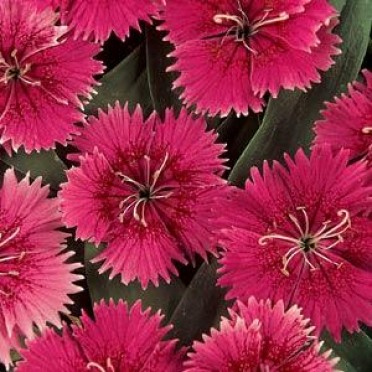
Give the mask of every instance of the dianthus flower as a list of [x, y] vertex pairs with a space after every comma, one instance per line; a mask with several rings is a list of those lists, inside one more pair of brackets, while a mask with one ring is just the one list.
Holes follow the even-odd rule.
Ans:
[[255, 167], [251, 172], [252, 181], [247, 181], [245, 190], [235, 190], [223, 219], [224, 226], [234, 226], [223, 231], [221, 243], [226, 249], [222, 262], [220, 285], [231, 287], [227, 297], [244, 300], [253, 295], [259, 298], [283, 299], [286, 306], [297, 303], [317, 328], [317, 335], [325, 327], [338, 342], [343, 326], [350, 332], [359, 329], [358, 321], [372, 325], [372, 221], [363, 216], [371, 207], [372, 187], [366, 185], [365, 180], [371, 176], [364, 161], [348, 165], [349, 152], [344, 150], [334, 155], [328, 146], [320, 147], [316, 146], [309, 159], [300, 149], [293, 160], [285, 156], [286, 168], [275, 161], [272, 168], [265, 162], [262, 176]]
[[130, 309], [127, 304], [120, 301], [116, 306], [112, 301], [108, 306], [102, 302], [94, 307], [94, 320], [83, 314], [79, 325], [73, 325], [71, 330], [66, 326], [61, 336], [50, 330], [45, 331], [41, 337], [29, 343], [28, 349], [22, 352], [23, 361], [18, 364], [17, 372], [32, 372], [36, 371], [51, 372], [61, 371], [66, 372], [82, 372], [89, 371], [96, 372], [133, 371], [144, 372], [148, 371], [155, 372], [178, 372], [182, 370], [182, 364], [183, 350], [175, 351], [176, 340], [170, 340], [164, 341], [164, 337], [172, 327], [161, 327], [163, 317], [158, 313], [151, 315], [149, 309], [143, 312], [139, 300]]
[[250, 297], [247, 304], [238, 301], [235, 306], [235, 310], [229, 310], [230, 319], [222, 318], [219, 331], [212, 329], [211, 336], [203, 335], [203, 342], [195, 341], [193, 347], [194, 351], [188, 354], [190, 359], [185, 362], [185, 372], [220, 371], [218, 372], [249, 371], [307, 372], [332, 371], [338, 362], [337, 358], [329, 359], [331, 351], [320, 352], [322, 343], [310, 334], [314, 328], [308, 326], [308, 319], [304, 319], [299, 308], [295, 305], [285, 311], [283, 302], [279, 301], [272, 307], [270, 300], [257, 302], [256, 298]]
[[60, 254], [63, 248], [65, 234], [55, 229], [62, 227], [56, 199], [48, 199], [48, 187], [42, 187], [40, 177], [31, 184], [28, 176], [18, 183], [13, 170], [6, 170], [4, 177], [3, 185], [0, 191], [0, 361], [8, 366], [11, 362], [10, 355], [10, 350], [19, 348], [20, 338], [26, 337], [30, 339], [34, 337], [33, 328], [35, 324], [40, 330], [49, 322], [55, 325], [60, 325], [59, 311], [69, 312], [64, 305], [73, 303], [68, 296], [81, 290], [73, 282], [81, 279], [80, 275], [70, 273], [81, 265], [64, 263], [72, 254], [66, 253]]
[[327, 109], [322, 112], [323, 119], [316, 122], [315, 127], [316, 136], [315, 140], [315, 144], [319, 144], [328, 143], [336, 151], [342, 148], [350, 149], [350, 155], [351, 159], [359, 159], [365, 157], [368, 159], [372, 159], [372, 72], [365, 70], [363, 72], [366, 80], [366, 84], [356, 83], [349, 85], [348, 94], [343, 94], [340, 98], [336, 98], [334, 103], [327, 103]]
[[173, 260], [185, 263], [197, 253], [206, 258], [206, 252], [215, 250], [211, 242], [214, 223], [208, 220], [214, 216], [215, 199], [223, 195], [227, 183], [219, 177], [223, 169], [223, 160], [219, 158], [225, 147], [214, 143], [216, 136], [213, 132], [205, 132], [206, 126], [203, 119], [192, 119], [184, 109], [176, 119], [172, 111], [167, 111], [164, 122], [154, 113], [145, 123], [139, 106], [131, 116], [126, 105], [124, 109], [118, 104], [113, 108], [109, 108], [108, 114], [100, 112], [98, 119], [91, 117], [82, 133], [73, 143], [85, 156], [80, 158], [81, 166], [67, 172], [68, 182], [62, 186], [60, 195], [64, 221], [69, 227], [77, 226], [77, 237], [97, 243], [108, 242], [107, 247], [95, 258], [94, 262], [104, 260], [100, 273], [112, 268], [110, 279], [119, 273], [124, 284], [138, 278], [145, 288], [150, 280], [157, 286], [159, 275], [169, 282], [171, 273], [177, 273]]
[[22, 144], [26, 151], [45, 149], [53, 147], [56, 141], [65, 144], [71, 133], [78, 132], [73, 123], [83, 119], [83, 114], [77, 109], [83, 107], [79, 97], [89, 98], [94, 82], [93, 75], [102, 72], [101, 63], [91, 58], [100, 50], [97, 45], [81, 41], [73, 41], [64, 36], [67, 27], [55, 26], [56, 15], [50, 7], [42, 11], [23, 0], [2, 0], [0, 4], [0, 116], [1, 142], [11, 140], [12, 146], [16, 151]]
[[75, 38], [81, 38], [85, 40], [91, 39], [97, 42], [102, 43], [108, 39], [112, 31], [121, 39], [125, 39], [129, 34], [131, 28], [140, 29], [139, 21], [151, 22], [150, 15], [157, 15], [157, 7], [156, 0], [59, 0], [63, 2], [61, 15], [63, 23], [68, 25], [72, 31]]
[[168, 69], [180, 72], [180, 76], [174, 83], [174, 87], [185, 87], [181, 97], [188, 106], [196, 105], [197, 112], [208, 112], [213, 115], [218, 114], [225, 116], [233, 109], [238, 114], [248, 114], [248, 107], [257, 112], [262, 110], [262, 98], [267, 91], [275, 97], [281, 88], [290, 89], [299, 88], [304, 90], [320, 80], [319, 70], [326, 71], [333, 63], [331, 56], [340, 53], [335, 45], [340, 42], [339, 37], [331, 33], [335, 23], [336, 10], [324, 0], [275, 1], [261, 0], [191, 0], [167, 0], [162, 28], [170, 32], [167, 37], [175, 46], [175, 51], [170, 55], [177, 58], [177, 62]]

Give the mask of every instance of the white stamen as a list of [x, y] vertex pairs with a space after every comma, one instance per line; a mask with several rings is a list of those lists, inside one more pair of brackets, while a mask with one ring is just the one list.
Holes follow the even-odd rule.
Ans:
[[111, 358], [107, 358], [106, 363], [106, 368], [99, 364], [95, 362], [89, 362], [86, 367], [90, 370], [90, 369], [94, 368], [98, 369], [99, 372], [109, 372], [107, 371], [115, 372], [115, 369], [112, 363]]
[[242, 42], [244, 47], [255, 55], [259, 53], [251, 47], [248, 42], [249, 37], [259, 32], [259, 29], [263, 27], [287, 20], [289, 19], [289, 14], [285, 12], [280, 13], [277, 17], [269, 18], [269, 16], [272, 11], [272, 9], [265, 10], [263, 15], [260, 20], [255, 22], [251, 22], [242, 7], [241, 1], [237, 0], [238, 11], [241, 15], [221, 14], [217, 14], [213, 16], [213, 20], [216, 24], [223, 25], [224, 22], [232, 22], [236, 24], [229, 28], [223, 37], [221, 41], [221, 45], [224, 43], [227, 37], [232, 35], [235, 37], [235, 41]]
[[[297, 217], [293, 214], [289, 214], [288, 217], [295, 227], [299, 234], [298, 238], [275, 233], [264, 235], [257, 241], [261, 245], [266, 245], [268, 240], [277, 239], [286, 242], [294, 244], [282, 258], [283, 263], [283, 267], [281, 270], [284, 275], [289, 276], [288, 266], [290, 262], [298, 253], [302, 254], [305, 263], [313, 270], [317, 269], [310, 260], [312, 254], [329, 263], [335, 265], [339, 268], [343, 264], [332, 261], [327, 255], [323, 254], [340, 243], [344, 241], [342, 234], [351, 227], [351, 221], [349, 212], [344, 209], [338, 210], [337, 215], [342, 218], [340, 222], [333, 226], [330, 226], [331, 221], [325, 221], [320, 229], [313, 235], [310, 231], [310, 223], [308, 215], [304, 207], [300, 207], [296, 210], [303, 212], [305, 228], [302, 225]], [[326, 245], [322, 242], [325, 240], [329, 240], [332, 239], [337, 239], [330, 244]]]
[[244, 24], [242, 20], [239, 16], [230, 15], [226, 14], [217, 14], [213, 17], [213, 21], [218, 24], [222, 24], [224, 20], [235, 22], [239, 27], [244, 28]]
[[21, 228], [17, 227], [14, 232], [7, 237], [7, 238], [2, 241], [0, 241], [0, 248], [2, 247], [10, 241], [14, 239], [18, 234], [20, 230], [20, 229]]
[[262, 236], [258, 241], [260, 245], [265, 245], [267, 244], [267, 240], [270, 240], [277, 239], [289, 242], [296, 244], [298, 244], [298, 239], [283, 235], [277, 234], [267, 234], [269, 235]]
[[256, 33], [256, 31], [260, 28], [264, 26], [270, 25], [290, 19], [289, 18], [289, 14], [285, 12], [281, 12], [278, 17], [273, 18], [269, 19], [266, 20], [267, 16], [266, 16], [258, 22], [252, 25], [251, 30], [251, 34]]
[[[144, 156], [145, 168], [144, 177], [146, 182], [143, 184], [126, 175], [121, 172], [114, 173], [121, 178], [123, 182], [133, 185], [136, 189], [134, 193], [128, 196], [120, 202], [119, 207], [121, 209], [125, 208], [119, 215], [120, 222], [123, 223], [126, 215], [132, 209], [133, 218], [145, 227], [148, 227], [145, 216], [146, 206], [150, 200], [165, 199], [170, 197], [173, 193], [172, 191], [165, 192], [172, 186], [162, 185], [156, 187], [157, 182], [164, 171], [170, 155], [167, 152], [159, 168], [153, 174], [151, 183], [151, 170], [150, 157], [147, 155]], [[145, 196], [142, 194], [145, 193]]]
[[89, 362], [87, 365], [87, 369], [97, 368], [100, 372], [106, 372], [105, 368], [104, 368], [100, 365], [97, 363], [93, 362]]
[[163, 161], [160, 167], [156, 172], [155, 170], [153, 177], [153, 181], [150, 187], [151, 192], [154, 189], [155, 185], [157, 182], [161, 174], [164, 170], [170, 154], [166, 153]]
[[327, 239], [331, 238], [338, 237], [347, 230], [351, 227], [351, 221], [349, 212], [346, 210], [341, 210], [336, 214], [341, 217], [342, 217], [343, 214], [344, 216], [340, 222], [335, 226], [329, 230], [325, 230], [327, 231], [321, 233], [321, 235], [318, 231], [313, 237], [314, 241], [317, 241], [323, 239]]
[[366, 127], [362, 128], [362, 133], [365, 134], [372, 134], [372, 127]]

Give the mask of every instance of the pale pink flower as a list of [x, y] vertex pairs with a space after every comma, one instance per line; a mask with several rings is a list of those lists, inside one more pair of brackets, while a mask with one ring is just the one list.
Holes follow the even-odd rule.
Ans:
[[331, 351], [319, 352], [322, 344], [318, 339], [311, 335], [313, 328], [308, 325], [309, 320], [304, 318], [296, 304], [286, 311], [282, 300], [272, 306], [270, 300], [257, 302], [256, 298], [250, 297], [247, 304], [238, 301], [235, 306], [235, 310], [229, 310], [230, 318], [222, 318], [220, 325], [220, 330], [212, 329], [210, 336], [204, 334], [202, 342], [196, 341], [193, 346], [194, 351], [188, 354], [189, 360], [185, 362], [185, 372], [224, 372], [243, 371], [247, 372], [260, 371], [296, 372], [327, 372], [334, 371], [339, 358], [330, 359]]
[[127, 371], [146, 372], [181, 372], [182, 366], [183, 349], [176, 351], [176, 340], [163, 340], [172, 326], [161, 326], [162, 316], [158, 313], [151, 315], [149, 309], [142, 311], [140, 302], [136, 302], [131, 308], [121, 301], [116, 306], [112, 301], [108, 306], [102, 302], [94, 307], [94, 320], [83, 313], [78, 325], [72, 326], [72, 330], [66, 327], [62, 335], [58, 335], [53, 330], [48, 330], [39, 338], [28, 344], [29, 349], [22, 352], [22, 356], [25, 360], [19, 363], [17, 372], [34, 372], [38, 371], [49, 372], [61, 371], [66, 372], [84, 372], [88, 371], [97, 372], [123, 372]]
[[104, 261], [99, 273], [111, 269], [110, 279], [120, 273], [122, 282], [126, 284], [137, 278], [145, 288], [149, 281], [158, 284], [159, 276], [170, 282], [170, 273], [177, 274], [174, 260], [186, 264], [196, 253], [207, 259], [207, 251], [216, 252], [212, 243], [214, 226], [210, 219], [216, 215], [212, 208], [218, 208], [217, 199], [225, 196], [226, 182], [219, 177], [224, 169], [222, 158], [223, 145], [215, 144], [216, 136], [213, 132], [205, 132], [206, 124], [202, 118], [192, 119], [183, 109], [177, 118], [173, 112], [167, 109], [164, 122], [154, 113], [145, 121], [139, 107], [130, 115], [127, 105], [123, 110], [118, 103], [114, 108], [109, 108], [108, 114], [101, 111], [98, 118], [91, 117], [82, 133], [73, 143], [85, 156], [80, 158], [80, 166], [67, 172], [68, 182], [62, 186], [60, 196], [64, 222], [70, 227], [77, 226], [76, 237], [96, 243], [107, 242], [107, 246], [93, 261]]
[[68, 295], [78, 292], [81, 288], [72, 283], [82, 278], [71, 272], [81, 265], [65, 263], [73, 252], [61, 253], [66, 235], [56, 229], [62, 227], [57, 200], [47, 198], [49, 190], [46, 186], [42, 187], [40, 177], [31, 184], [28, 176], [18, 183], [13, 170], [7, 170], [4, 176], [3, 186], [0, 191], [0, 361], [8, 366], [11, 362], [9, 350], [20, 348], [20, 338], [26, 337], [31, 340], [34, 336], [34, 326], [43, 329], [48, 322], [60, 327], [60, 318], [58, 312], [69, 312], [64, 305], [73, 303]]
[[332, 56], [340, 52], [335, 46], [341, 40], [331, 32], [336, 23], [334, 18], [337, 14], [334, 8], [325, 0], [274, 1], [254, 0], [167, 0], [164, 15], [164, 23], [160, 28], [169, 32], [167, 38], [175, 45], [175, 51], [170, 55], [178, 60], [168, 70], [181, 72], [173, 87], [184, 87], [181, 97], [188, 106], [196, 105], [196, 112], [226, 115], [233, 109], [238, 114], [247, 114], [250, 107], [255, 113], [262, 110], [262, 97], [268, 92], [276, 98], [281, 88], [290, 89], [299, 88], [305, 91], [314, 82], [320, 82], [320, 71], [328, 70], [333, 63]]
[[82, 106], [81, 98], [85, 99], [89, 98], [95, 83], [93, 75], [103, 72], [101, 63], [91, 58], [100, 50], [97, 45], [81, 41], [73, 41], [65, 35], [66, 27], [60, 26], [55, 26], [56, 15], [50, 7], [42, 11], [23, 0], [1, 0], [0, 5], [0, 117], [1, 142], [11, 141], [12, 146], [16, 151], [22, 144], [27, 152], [54, 147], [56, 142], [64, 144], [71, 134], [77, 132], [74, 122], [82, 120], [84, 116], [80, 110]]
[[325, 327], [336, 340], [340, 342], [342, 327], [351, 332], [359, 330], [359, 322], [372, 325], [372, 221], [364, 216], [366, 211], [371, 210], [372, 198], [372, 187], [366, 184], [372, 170], [367, 170], [366, 161], [348, 165], [349, 151], [343, 150], [335, 155], [328, 146], [316, 146], [309, 159], [300, 149], [293, 160], [286, 154], [284, 167], [275, 161], [272, 167], [265, 163], [262, 176], [255, 167], [251, 173], [251, 180], [247, 181], [245, 190], [235, 190], [221, 220], [226, 229], [222, 231], [221, 243], [226, 250], [222, 261], [220, 285], [229, 287], [228, 297], [244, 300], [253, 295], [260, 299], [270, 298], [274, 301], [283, 299], [286, 307], [294, 303], [303, 308], [304, 315], [310, 318], [318, 335]]

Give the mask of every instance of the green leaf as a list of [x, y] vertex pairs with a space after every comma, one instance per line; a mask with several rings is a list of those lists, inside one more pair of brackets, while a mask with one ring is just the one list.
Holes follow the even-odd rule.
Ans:
[[179, 339], [182, 345], [190, 345], [194, 339], [200, 339], [202, 333], [208, 332], [210, 328], [218, 323], [221, 315], [225, 312], [226, 306], [223, 300], [225, 292], [220, 288], [216, 286], [217, 273], [216, 275], [217, 263], [214, 258], [211, 264], [204, 263], [195, 275], [173, 314], [171, 322], [174, 326], [170, 334], [170, 337]]
[[330, 2], [340, 13], [346, 4], [347, 0], [331, 0]]
[[372, 370], [372, 341], [363, 331], [351, 334], [343, 331], [341, 344], [334, 342], [331, 336], [325, 331], [321, 338], [324, 340], [327, 347], [332, 348], [336, 355], [338, 355], [346, 364], [351, 366], [355, 371], [362, 372], [368, 372]]
[[230, 176], [230, 180], [234, 185], [243, 186], [250, 168], [255, 165], [259, 166], [264, 159], [280, 159], [285, 151], [292, 154], [300, 147], [308, 149], [313, 137], [312, 128], [314, 121], [320, 117], [319, 111], [324, 107], [324, 101], [330, 101], [335, 96], [346, 90], [347, 84], [357, 78], [368, 44], [372, 18], [371, 14], [372, 6], [367, 5], [370, 0], [348, 0], [341, 14], [341, 23], [336, 31], [344, 39], [341, 48], [344, 53], [336, 58], [336, 65], [326, 73], [322, 75], [322, 83], [313, 87], [307, 94], [300, 91], [284, 91], [280, 94], [278, 99], [271, 99], [267, 108], [262, 125], [239, 159]]
[[13, 153], [11, 157], [4, 152], [1, 156], [1, 160], [9, 166], [16, 168], [14, 169], [24, 176], [28, 171], [33, 179], [42, 176], [44, 184], [50, 184], [51, 188], [56, 191], [58, 190], [61, 183], [66, 181], [65, 171], [66, 167], [53, 150], [46, 151], [34, 152], [27, 154], [23, 150], [19, 150], [17, 153]]
[[106, 109], [109, 104], [113, 106], [117, 100], [123, 105], [128, 101], [131, 108], [140, 103], [146, 115], [152, 111], [152, 103], [148, 85], [146, 69], [146, 55], [144, 46], [139, 46], [117, 66], [106, 74], [100, 81], [101, 85], [97, 89], [98, 94], [90, 102], [85, 108], [85, 113], [89, 115], [97, 113], [98, 108]]
[[[220, 125], [217, 130], [218, 136], [218, 142], [226, 144], [227, 153], [223, 156], [228, 160], [227, 165], [231, 170], [244, 150], [259, 128], [260, 122], [260, 116], [257, 114], [253, 114], [246, 117], [243, 116], [239, 118], [232, 114], [230, 114]], [[228, 171], [224, 174], [224, 178], [228, 176]]]
[[171, 285], [161, 282], [158, 287], [150, 284], [146, 290], [143, 290], [138, 282], [133, 282], [127, 286], [121, 283], [119, 275], [110, 281], [108, 273], [100, 274], [98, 272], [99, 264], [91, 264], [89, 261], [96, 256], [99, 251], [104, 248], [97, 249], [94, 245], [86, 242], [85, 249], [85, 260], [86, 274], [90, 295], [93, 303], [98, 302], [102, 299], [108, 300], [111, 298], [117, 301], [121, 298], [131, 304], [141, 298], [144, 309], [149, 306], [156, 310], [160, 308], [165, 315], [166, 320], [168, 320], [182, 297], [185, 287], [183, 283], [177, 278], [172, 278]]
[[178, 112], [182, 106], [177, 94], [172, 89], [172, 82], [176, 79], [176, 74], [172, 72], [166, 72], [166, 68], [171, 65], [172, 61], [167, 55], [174, 49], [171, 44], [162, 40], [166, 33], [164, 32], [157, 31], [155, 27], [149, 27], [146, 30], [146, 46], [147, 66], [147, 70], [150, 92], [154, 108], [162, 116], [166, 108], [173, 107]]

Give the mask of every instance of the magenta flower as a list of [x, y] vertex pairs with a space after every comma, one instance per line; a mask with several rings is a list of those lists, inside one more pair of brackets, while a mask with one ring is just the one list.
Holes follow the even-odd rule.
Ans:
[[8, 366], [11, 362], [9, 353], [11, 349], [19, 349], [19, 338], [24, 336], [30, 339], [34, 337], [34, 324], [41, 330], [49, 322], [55, 325], [60, 325], [60, 320], [58, 312], [69, 312], [64, 305], [73, 303], [67, 295], [78, 292], [81, 288], [73, 284], [82, 277], [72, 273], [80, 264], [66, 264], [65, 261], [71, 256], [71, 252], [60, 254], [65, 247], [62, 244], [65, 238], [65, 234], [55, 229], [62, 227], [60, 216], [57, 210], [58, 203], [56, 199], [48, 199], [48, 187], [42, 187], [40, 177], [31, 184], [28, 176], [18, 183], [13, 170], [9, 169], [5, 172], [3, 185], [0, 191], [0, 361]]
[[350, 157], [353, 159], [365, 157], [372, 159], [372, 72], [365, 70], [363, 71], [366, 81], [366, 85], [359, 83], [355, 83], [349, 86], [349, 91], [347, 95], [343, 94], [340, 98], [336, 98], [334, 103], [327, 103], [327, 109], [322, 112], [323, 116], [322, 120], [316, 122], [315, 127], [316, 136], [315, 140], [315, 144], [329, 143], [334, 150], [337, 151], [342, 148], [350, 149]]
[[[66, 31], [65, 27], [55, 26], [56, 16], [50, 7], [42, 12], [21, 0], [2, 0], [0, 4], [0, 33], [2, 37], [0, 41], [0, 115], [1, 143], [11, 139], [12, 146], [16, 151], [22, 144], [26, 151], [45, 149], [53, 147], [56, 141], [64, 144], [71, 134], [77, 132], [74, 122], [82, 120], [84, 116], [78, 109], [82, 107], [79, 97], [89, 98], [94, 82], [93, 75], [103, 72], [101, 63], [91, 58], [100, 50], [98, 46], [81, 41], [73, 41], [63, 36]], [[17, 27], [13, 25], [23, 25]]]
[[72, 331], [66, 327], [61, 337], [52, 330], [48, 330], [39, 338], [28, 344], [29, 349], [22, 352], [24, 360], [18, 364], [17, 372], [34, 372], [38, 371], [49, 372], [61, 371], [68, 372], [100, 371], [177, 372], [181, 371], [183, 351], [175, 351], [176, 340], [163, 341], [171, 326], [161, 327], [162, 317], [159, 312], [150, 316], [150, 308], [143, 312], [139, 300], [129, 309], [127, 304], [120, 301], [117, 306], [111, 301], [108, 306], [102, 302], [94, 308], [95, 321], [83, 314], [80, 324], [72, 326]]
[[298, 306], [293, 306], [285, 312], [283, 301], [278, 302], [272, 307], [270, 300], [257, 302], [256, 298], [250, 297], [247, 306], [238, 300], [235, 306], [236, 311], [229, 310], [231, 319], [223, 318], [220, 325], [220, 332], [212, 328], [211, 336], [203, 335], [203, 342], [195, 341], [193, 347], [194, 351], [188, 354], [190, 358], [185, 364], [185, 372], [217, 371], [221, 372], [236, 371], [256, 371], [303, 372], [333, 371], [338, 361], [338, 358], [329, 359], [331, 351], [320, 352], [322, 343], [310, 335], [314, 327], [308, 327], [308, 320], [304, 318]]
[[96, 244], [107, 242], [107, 247], [95, 258], [94, 262], [105, 260], [99, 272], [111, 269], [110, 279], [120, 273], [122, 282], [126, 284], [137, 278], [145, 288], [150, 281], [157, 285], [159, 276], [170, 282], [170, 273], [177, 274], [173, 260], [185, 263], [197, 253], [206, 259], [207, 251], [215, 252], [212, 243], [213, 222], [208, 220], [215, 215], [211, 208], [216, 206], [216, 199], [225, 195], [226, 182], [219, 177], [224, 168], [220, 159], [224, 146], [214, 143], [216, 136], [213, 132], [206, 133], [203, 119], [192, 119], [183, 109], [177, 119], [171, 111], [167, 111], [164, 122], [154, 113], [145, 123], [139, 106], [130, 116], [127, 106], [123, 109], [118, 104], [113, 108], [109, 108], [108, 115], [100, 111], [98, 119], [91, 117], [81, 137], [77, 137], [74, 143], [85, 156], [80, 159], [82, 165], [67, 172], [68, 182], [62, 186], [60, 196], [64, 222], [70, 227], [77, 226], [77, 236], [84, 240], [88, 239]]
[[319, 70], [326, 71], [333, 63], [331, 56], [341, 52], [334, 46], [341, 41], [339, 37], [331, 33], [335, 23], [336, 10], [324, 0], [277, 1], [249, 0], [213, 0], [209, 1], [197, 0], [167, 0], [162, 29], [169, 31], [168, 39], [175, 45], [175, 50], [171, 55], [178, 60], [169, 70], [179, 71], [180, 75], [174, 83], [174, 87], [185, 87], [181, 97], [188, 106], [196, 105], [197, 112], [226, 115], [233, 109], [238, 114], [248, 114], [248, 107], [255, 112], [261, 111], [263, 102], [261, 98], [268, 92], [276, 97], [281, 88], [290, 89], [299, 88], [304, 90], [320, 80]]
[[60, 2], [61, 3], [68, 0], [26, 0], [29, 2], [27, 3], [32, 3], [38, 7], [40, 9], [44, 9], [49, 6], [50, 7], [54, 8], [52, 9], [56, 9], [60, 6]]
[[62, 22], [68, 25], [73, 31], [75, 38], [81, 38], [84, 40], [92, 39], [96, 42], [102, 43], [108, 39], [112, 31], [121, 39], [125, 39], [129, 34], [131, 28], [140, 29], [139, 21], [151, 22], [150, 16], [157, 14], [156, 0], [93, 0], [89, 1], [85, 0], [64, 0], [60, 0], [62, 3]]
[[344, 150], [333, 156], [330, 147], [317, 147], [313, 151], [309, 160], [300, 149], [293, 160], [285, 156], [286, 168], [275, 161], [272, 168], [265, 162], [262, 176], [256, 168], [251, 172], [252, 181], [247, 182], [245, 191], [235, 190], [223, 219], [224, 225], [234, 227], [223, 230], [221, 244], [227, 249], [222, 262], [220, 285], [231, 287], [227, 297], [244, 300], [253, 295], [259, 298], [283, 299], [286, 306], [297, 304], [303, 308], [304, 313], [317, 328], [318, 335], [324, 327], [339, 341], [342, 327], [351, 332], [359, 329], [358, 321], [372, 325], [372, 265], [372, 221], [363, 216], [363, 212], [371, 209], [372, 187], [365, 185], [365, 180], [371, 175], [363, 161], [348, 166], [349, 152]]

